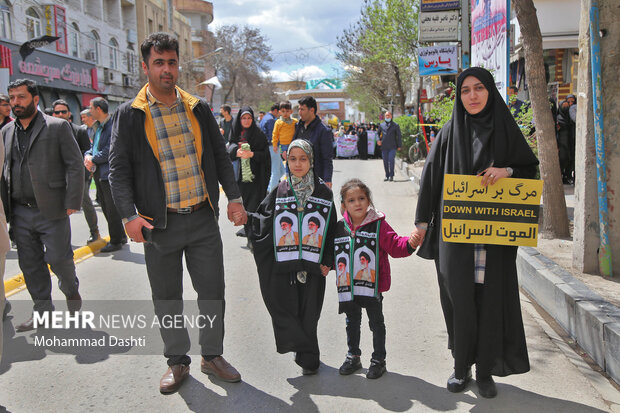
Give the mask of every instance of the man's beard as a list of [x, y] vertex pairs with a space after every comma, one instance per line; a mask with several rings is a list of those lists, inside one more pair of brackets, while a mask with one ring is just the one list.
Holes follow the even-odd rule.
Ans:
[[[25, 119], [30, 117], [34, 114], [35, 114], [37, 109], [33, 99], [33, 101], [25, 108], [21, 107], [13, 107], [13, 112], [18, 119]], [[16, 113], [15, 109], [17, 108], [21, 108], [23, 109], [21, 113], [21, 114]]]

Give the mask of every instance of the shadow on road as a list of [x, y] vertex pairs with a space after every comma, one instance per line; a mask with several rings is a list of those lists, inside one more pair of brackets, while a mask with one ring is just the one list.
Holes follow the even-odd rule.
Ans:
[[469, 412], [503, 412], [526, 411], [577, 413], [591, 413], [604, 411], [578, 403], [544, 396], [508, 385], [498, 384], [499, 395], [495, 400], [480, 398], [474, 381], [469, 385], [466, 392], [457, 394], [449, 393], [445, 387], [440, 387], [416, 377], [408, 376], [393, 372], [389, 372], [378, 380], [369, 380], [362, 374], [347, 376], [340, 376], [337, 369], [322, 365], [318, 376], [292, 378], [287, 381], [299, 391], [291, 397], [293, 410], [300, 412], [319, 412], [318, 408], [310, 396], [330, 396], [351, 399], [374, 400], [381, 409], [396, 412], [424, 410], [451, 411], [463, 408], [462, 404], [470, 405]]
[[[79, 329], [40, 329], [24, 334], [16, 334], [13, 324], [13, 316], [4, 321], [3, 330], [4, 346], [2, 359], [0, 363], [0, 376], [8, 371], [13, 363], [40, 360], [48, 355], [47, 351], [56, 354], [65, 354], [74, 355], [77, 363], [82, 364], [91, 364], [106, 360], [112, 354], [120, 354], [128, 352], [132, 347], [124, 347], [105, 345], [99, 345], [91, 347], [85, 346], [44, 346], [35, 344], [37, 339], [55, 337], [60, 343], [64, 339], [94, 341], [109, 343], [109, 333], [93, 330], [89, 328]], [[25, 338], [30, 336], [30, 342]]]
[[[235, 383], [228, 383], [219, 381], [209, 376], [209, 380], [216, 386], [220, 387], [226, 391], [226, 395], [223, 396], [208, 388], [200, 381], [190, 375], [178, 392], [178, 393], [184, 400], [189, 410], [195, 412], [278, 412], [295, 411], [292, 407], [282, 400], [268, 394], [245, 382]], [[198, 365], [192, 374], [202, 374]]]

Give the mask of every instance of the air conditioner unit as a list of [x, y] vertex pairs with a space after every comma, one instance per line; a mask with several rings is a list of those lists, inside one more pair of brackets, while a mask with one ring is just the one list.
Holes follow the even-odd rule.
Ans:
[[109, 84], [115, 83], [114, 80], [114, 72], [111, 70], [107, 68], [104, 68], [103, 73], [104, 71], [104, 83]]
[[132, 80], [129, 76], [125, 75], [123, 75], [123, 86], [126, 87], [132, 87]]

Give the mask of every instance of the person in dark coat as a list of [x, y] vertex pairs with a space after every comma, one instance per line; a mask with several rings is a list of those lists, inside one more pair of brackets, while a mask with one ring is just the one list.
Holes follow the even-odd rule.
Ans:
[[[242, 195], [245, 211], [255, 211], [267, 193], [267, 189], [271, 175], [271, 163], [269, 151], [269, 143], [266, 137], [255, 122], [253, 110], [249, 107], [243, 107], [239, 112], [233, 125], [233, 131], [228, 151], [232, 161], [239, 159], [241, 164], [237, 183]], [[244, 232], [247, 233], [247, 224]], [[248, 248], [251, 246], [248, 240]]]
[[457, 80], [457, 94], [451, 120], [441, 129], [427, 160], [422, 174], [415, 221], [416, 227], [413, 234], [421, 244], [418, 254], [423, 258], [435, 260], [440, 290], [440, 298], [448, 333], [448, 344], [454, 358], [454, 371], [448, 380], [447, 387], [450, 392], [462, 392], [471, 378], [471, 366], [476, 363], [476, 380], [481, 396], [491, 398], [498, 393], [491, 375], [502, 376], [524, 373], [530, 369], [520, 306], [516, 264], [517, 247], [443, 242], [440, 233], [444, 174], [479, 175], [483, 185], [492, 185], [503, 177], [535, 178], [538, 161], [532, 152], [496, 87], [492, 75], [485, 69], [474, 67], [463, 71]]
[[[287, 179], [280, 182], [261, 203], [257, 211], [248, 213], [249, 230], [248, 237], [252, 241], [262, 297], [272, 319], [277, 352], [282, 354], [295, 351], [295, 362], [301, 367], [304, 375], [316, 374], [320, 364], [317, 328], [323, 304], [326, 284], [325, 276], [333, 265], [334, 244], [333, 235], [337, 220], [332, 191], [313, 170], [313, 152], [311, 144], [302, 138], [292, 142], [287, 153]], [[318, 247], [309, 241], [308, 235], [314, 233], [317, 220], [320, 243]]]
[[359, 156], [363, 160], [367, 160], [368, 156], [368, 136], [366, 130], [363, 126], [359, 126], [357, 131], [358, 141], [357, 143]]
[[557, 123], [558, 127], [557, 134], [557, 140], [559, 155], [560, 166], [562, 174], [562, 179], [564, 184], [570, 184], [574, 183], [574, 161], [576, 125], [571, 118], [570, 113], [570, 103], [566, 100], [560, 104], [557, 116]]
[[379, 140], [378, 144], [381, 148], [381, 155], [383, 159], [385, 173], [385, 177], [384, 181], [393, 181], [394, 173], [396, 152], [402, 147], [402, 137], [400, 127], [398, 124], [393, 121], [391, 112], [385, 112], [385, 122], [381, 123], [378, 130]]

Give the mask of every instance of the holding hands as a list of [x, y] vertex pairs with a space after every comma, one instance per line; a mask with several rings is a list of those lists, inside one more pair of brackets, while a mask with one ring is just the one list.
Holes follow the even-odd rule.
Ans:
[[246, 224], [248, 219], [247, 214], [242, 204], [237, 202], [229, 202], [227, 210], [227, 214], [229, 221], [234, 223], [234, 226], [240, 226]]
[[238, 149], [237, 152], [237, 157], [243, 159], [247, 159], [253, 157], [254, 153], [253, 152], [248, 150]]
[[325, 276], [328, 274], [331, 268], [323, 265], [321, 264], [320, 266], [322, 275]]

